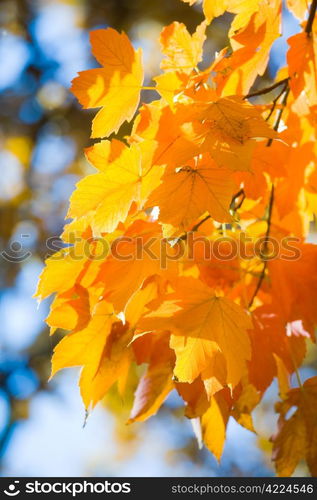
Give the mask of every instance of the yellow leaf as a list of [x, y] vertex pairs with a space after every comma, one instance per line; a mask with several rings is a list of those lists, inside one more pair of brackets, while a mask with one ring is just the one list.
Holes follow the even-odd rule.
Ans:
[[92, 137], [106, 137], [113, 132], [117, 132], [124, 121], [129, 121], [133, 118], [139, 102], [140, 92], [143, 80], [143, 71], [141, 59], [141, 49], [135, 51], [125, 33], [119, 33], [111, 28], [91, 31], [90, 37], [94, 56], [103, 67], [80, 72], [78, 77], [73, 80], [71, 90], [85, 108], [102, 108], [94, 118], [92, 126]]
[[172, 379], [174, 358], [173, 353], [168, 346], [168, 337], [164, 336], [155, 343], [151, 358], [147, 369], [141, 378], [135, 393], [134, 403], [131, 412], [129, 422], [138, 421], [143, 421], [156, 413], [168, 395], [175, 386]]
[[79, 285], [75, 285], [74, 288], [56, 296], [50, 307], [50, 312], [45, 322], [51, 327], [51, 333], [55, 333], [56, 328], [61, 328], [65, 330], [80, 330], [86, 326], [90, 319], [90, 312], [89, 295], [86, 289]]
[[191, 36], [183, 23], [174, 22], [163, 29], [161, 35], [160, 39], [162, 50], [166, 57], [161, 64], [162, 69], [188, 73], [192, 71], [202, 59], [202, 52], [203, 44], [206, 38], [205, 33], [206, 23], [201, 23], [197, 28], [195, 33]]
[[300, 20], [303, 21], [308, 7], [309, 1], [307, 0], [286, 0], [286, 3], [288, 8], [293, 14], [295, 16]]
[[131, 334], [126, 326], [119, 322], [115, 322], [112, 326], [111, 330], [107, 336], [106, 341], [97, 366], [91, 363], [85, 363], [80, 378], [79, 384], [82, 398], [86, 408], [94, 407], [105, 395], [116, 381], [118, 385], [121, 394], [126, 383], [128, 374], [132, 360], [131, 352], [128, 346], [131, 339]]
[[89, 257], [87, 250], [87, 243], [85, 240], [81, 240], [72, 247], [62, 249], [50, 257], [45, 262], [46, 266], [43, 270], [40, 276], [36, 291], [34, 296], [40, 300], [44, 299], [55, 292], [63, 292], [73, 287], [79, 274], [81, 273]]
[[159, 220], [165, 223], [169, 223], [176, 227], [188, 228], [190, 224], [206, 212], [208, 212], [217, 222], [227, 222], [231, 221], [231, 217], [229, 213], [230, 204], [235, 188], [231, 172], [225, 169], [220, 169], [212, 162], [202, 161], [197, 167], [188, 165], [175, 169], [171, 169], [166, 172], [162, 178], [162, 184], [153, 191], [148, 199], [147, 206], [159, 206], [160, 209]]
[[[165, 302], [161, 308], [165, 317], [160, 316], [160, 309], [149, 314], [140, 322], [140, 327], [144, 330], [151, 327], [155, 329], [168, 328], [172, 333], [170, 346], [175, 349], [176, 357], [175, 375], [180, 382], [192, 382], [202, 371], [206, 369], [215, 351], [220, 349], [226, 361], [227, 373], [227, 383], [236, 386], [245, 370], [246, 361], [251, 355], [250, 341], [247, 330], [253, 327], [250, 318], [242, 308], [227, 298], [216, 296], [213, 290], [194, 278], [179, 278], [177, 285], [177, 293], [171, 295], [175, 302]], [[174, 312], [173, 316], [166, 320], [170, 306], [170, 316], [174, 307], [182, 307]]]
[[288, 371], [282, 359], [274, 353], [273, 354], [277, 367], [277, 376], [279, 388], [279, 394], [281, 399], [285, 399], [287, 396], [287, 394], [291, 387], [290, 386], [290, 376]]
[[113, 321], [114, 321], [113, 309], [111, 305], [105, 302], [100, 302], [96, 307], [90, 322], [83, 330], [69, 334], [63, 338], [55, 348], [52, 360], [52, 372], [51, 376], [53, 376], [60, 370], [67, 367], [87, 365], [90, 371], [95, 374], [98, 368], [107, 338], [110, 333]]
[[141, 153], [140, 149], [136, 144], [129, 147], [125, 147], [117, 158], [99, 173], [90, 175], [81, 180], [77, 185], [77, 189], [73, 193], [70, 200], [70, 205], [67, 217], [78, 218], [93, 214], [90, 221], [94, 236], [104, 232], [111, 232], [116, 229], [119, 222], [125, 220], [133, 201], [139, 202], [141, 198], [141, 184], [142, 176]]
[[197, 120], [193, 125], [193, 133], [197, 135], [196, 142], [199, 137], [203, 138], [203, 151], [208, 151], [219, 166], [229, 168], [235, 170], [249, 170], [253, 151], [256, 144], [255, 138], [268, 138], [272, 139], [277, 138], [277, 134], [262, 117], [259, 110], [241, 98], [236, 96], [232, 96], [213, 101], [209, 101], [196, 103], [193, 119]]
[[204, 414], [201, 418], [202, 436], [206, 447], [214, 454], [218, 461], [220, 461], [226, 436], [226, 427], [228, 419], [228, 410], [224, 401], [219, 395], [215, 395], [211, 400], [209, 409]]
[[122, 154], [126, 147], [125, 143], [116, 139], [112, 139], [111, 141], [107, 140], [101, 140], [100, 142], [96, 142], [92, 147], [86, 148], [85, 153], [88, 160], [96, 169], [102, 172], [106, 171], [108, 167], [109, 163], [113, 163]]
[[185, 88], [185, 83], [184, 79], [181, 74], [176, 71], [169, 71], [171, 72], [164, 73], [152, 79], [156, 82], [156, 89], [160, 95], [164, 98], [173, 110], [174, 105], [174, 101], [175, 95]]

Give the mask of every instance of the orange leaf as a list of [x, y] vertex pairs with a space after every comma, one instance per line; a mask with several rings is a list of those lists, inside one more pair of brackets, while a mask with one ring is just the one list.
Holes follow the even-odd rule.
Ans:
[[230, 203], [234, 192], [234, 184], [232, 180], [232, 173], [224, 169], [220, 169], [212, 162], [202, 162], [196, 166], [187, 165], [179, 168], [167, 171], [162, 178], [162, 184], [155, 189], [151, 194], [147, 202], [147, 206], [158, 206], [160, 209], [159, 220], [165, 223], [170, 223], [176, 227], [189, 228], [190, 224], [206, 212], [219, 222], [229, 222], [231, 219], [229, 212]]
[[162, 69], [188, 73], [192, 71], [202, 59], [202, 52], [203, 44], [206, 38], [205, 33], [206, 23], [203, 23], [197, 27], [196, 32], [191, 36], [183, 23], [174, 22], [163, 29], [160, 38], [163, 53], [166, 55], [161, 64]]

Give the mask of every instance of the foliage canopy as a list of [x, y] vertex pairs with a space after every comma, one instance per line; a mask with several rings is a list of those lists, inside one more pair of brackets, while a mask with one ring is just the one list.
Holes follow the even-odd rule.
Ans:
[[[91, 32], [92, 51], [100, 67], [82, 72], [72, 81], [72, 91], [84, 108], [99, 108], [92, 124], [92, 137], [102, 139], [86, 150], [87, 159], [98, 172], [81, 179], [72, 195], [68, 215], [73, 220], [66, 226], [61, 239], [70, 246], [48, 259], [35, 295], [40, 299], [56, 294], [47, 321], [53, 333], [57, 327], [69, 331], [54, 350], [52, 375], [65, 367], [81, 366], [80, 389], [87, 411], [99, 402], [115, 382], [123, 396], [132, 377], [139, 376], [129, 422], [144, 420], [154, 414], [174, 388], [184, 400], [186, 417], [199, 421], [202, 439], [216, 458], [221, 458], [229, 416], [253, 432], [252, 412], [275, 377], [279, 378], [278, 429], [273, 438], [273, 456], [278, 476], [291, 475], [300, 459], [305, 459], [313, 476], [317, 474], [317, 376], [301, 382], [298, 370], [305, 356], [307, 342], [314, 341], [314, 327], [317, 320], [317, 247], [306, 240], [317, 206], [316, 143], [317, 90], [316, 85], [317, 2], [298, 1], [288, 0], [286, 5], [301, 23], [302, 31], [288, 40], [287, 67], [280, 69], [272, 86], [251, 92], [254, 81], [266, 71], [273, 42], [280, 36], [282, 0], [203, 0], [204, 20], [191, 35], [184, 24], [174, 22], [161, 32], [162, 73], [154, 78], [154, 87], [143, 86], [142, 50], [135, 50], [126, 35], [109, 28]], [[223, 49], [209, 66], [200, 68], [208, 24], [226, 11], [235, 14], [229, 32], [230, 46]], [[116, 132], [125, 121], [132, 122], [131, 133], [122, 141], [105, 138]], [[139, 106], [141, 90], [157, 92], [152, 102]], [[298, 387], [290, 386], [290, 375], [297, 374]], [[297, 409], [289, 418], [290, 408]], [[194, 5], [197, 0], [183, 0]]]

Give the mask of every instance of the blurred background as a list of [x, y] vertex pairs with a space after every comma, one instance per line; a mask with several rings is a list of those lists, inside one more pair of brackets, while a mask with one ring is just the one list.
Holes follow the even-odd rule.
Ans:
[[[46, 240], [53, 237], [56, 246], [63, 226], [69, 197], [78, 179], [92, 170], [83, 157], [83, 148], [90, 144], [91, 113], [81, 109], [69, 91], [70, 82], [77, 72], [97, 65], [90, 57], [89, 30], [109, 26], [127, 32], [135, 45], [143, 48], [147, 82], [159, 71], [160, 51], [157, 41], [161, 28], [175, 20], [185, 23], [191, 32], [202, 19], [201, 7], [193, 8], [178, 0], [0, 0], [0, 228], [0, 476], [269, 476], [274, 474], [270, 461], [270, 443], [268, 439], [276, 427], [271, 398], [277, 398], [277, 389], [273, 385], [268, 391], [261, 406], [256, 410], [255, 423], [261, 438], [230, 421], [224, 455], [220, 466], [207, 451], [198, 449], [190, 421], [183, 418], [183, 410], [177, 395], [172, 394], [157, 416], [142, 424], [125, 425], [130, 402], [119, 400], [114, 390], [93, 413], [83, 429], [84, 411], [77, 385], [78, 370], [67, 370], [48, 383], [51, 352], [61, 333], [50, 338], [44, 320], [48, 312], [49, 300], [38, 306], [32, 297], [45, 257], [51, 253], [45, 245]], [[300, 30], [297, 19], [284, 13], [284, 35], [274, 44], [270, 65], [261, 87], [270, 82], [279, 67], [285, 63], [286, 38]], [[215, 20], [209, 28], [210, 37], [205, 49], [206, 63], [212, 60], [215, 52], [227, 44], [226, 35], [232, 16], [226, 15]], [[314, 374], [309, 355], [301, 374], [303, 379]], [[305, 476], [306, 468], [298, 467], [296, 474]], [[120, 132], [123, 136], [129, 129], [123, 127]], [[151, 93], [143, 98], [152, 99]]]

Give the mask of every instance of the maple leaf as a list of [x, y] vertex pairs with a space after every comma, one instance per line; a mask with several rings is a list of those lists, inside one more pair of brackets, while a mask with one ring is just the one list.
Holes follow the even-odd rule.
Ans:
[[[121, 153], [103, 168], [101, 172], [87, 176], [77, 184], [77, 188], [73, 193], [70, 200], [70, 205], [67, 217], [77, 218], [89, 216], [91, 212], [90, 222], [94, 235], [99, 235], [103, 232], [111, 232], [117, 227], [118, 223], [125, 220], [133, 202], [141, 203], [145, 199], [152, 188], [153, 174], [157, 176], [155, 168], [150, 176], [148, 176], [142, 184], [143, 176], [147, 166], [142, 165], [142, 152], [138, 145], [131, 145], [130, 147], [122, 146]], [[107, 151], [108, 147], [107, 141], [104, 141], [98, 145], [98, 154], [95, 148], [91, 151], [87, 153], [92, 162], [96, 157], [96, 153], [99, 157], [104, 146]]]
[[300, 20], [303, 21], [306, 13], [307, 11], [307, 7], [309, 2], [306, 0], [286, 0], [287, 7], [292, 13], [295, 16]]
[[[140, 323], [141, 329], [152, 328], [157, 329], [163, 326], [169, 329], [172, 333], [170, 346], [175, 350], [176, 362], [174, 373], [178, 380], [182, 382], [192, 382], [203, 370], [207, 368], [215, 352], [221, 351], [226, 361], [227, 373], [227, 383], [234, 386], [238, 383], [245, 368], [246, 360], [250, 358], [251, 351], [247, 330], [252, 327], [251, 320], [241, 307], [225, 297], [219, 297], [214, 294], [212, 289], [192, 278], [178, 279], [178, 292], [170, 297], [177, 307], [182, 309], [174, 311], [174, 315], [167, 320], [163, 316], [166, 312], [165, 303], [158, 311], [154, 311], [146, 316]], [[166, 302], [167, 310], [170, 314], [170, 302]]]
[[271, 383], [273, 379], [277, 374], [277, 370], [275, 358], [276, 354], [283, 361], [289, 374], [294, 372], [304, 359], [306, 351], [305, 338], [310, 335], [302, 329], [300, 324], [294, 323], [286, 324], [272, 306], [267, 305], [256, 309], [253, 316], [254, 320], [255, 328], [249, 332], [252, 348], [252, 355], [249, 364], [249, 375], [250, 381], [253, 385], [263, 392]]
[[231, 413], [238, 423], [244, 427], [252, 432], [256, 432], [255, 431], [251, 414], [254, 409], [259, 403], [261, 399], [261, 394], [247, 379], [247, 377], [245, 377], [241, 380], [241, 384], [237, 388], [234, 395], [234, 405]]
[[249, 91], [257, 76], [263, 74], [267, 66], [270, 50], [274, 41], [280, 36], [281, 14], [282, 2], [278, 0], [261, 1], [255, 0], [241, 2], [237, 0], [237, 7], [242, 7], [241, 13], [234, 18], [229, 34], [233, 52], [229, 57], [226, 49], [221, 52], [212, 66], [212, 70], [217, 72], [215, 79], [218, 89], [218, 93], [224, 96], [235, 94], [245, 94]]
[[237, 170], [249, 170], [253, 151], [256, 144], [253, 139], [263, 137], [272, 139], [277, 138], [276, 132], [272, 130], [262, 117], [258, 109], [239, 97], [235, 96], [223, 98], [212, 102], [200, 103], [195, 106], [195, 118], [201, 122], [200, 126], [194, 129], [196, 133], [204, 138], [203, 144], [203, 148], [210, 152], [216, 163], [221, 167], [225, 167]]
[[[55, 292], [64, 292], [72, 288], [87, 262], [88, 258], [86, 251], [85, 253], [86, 242], [85, 240], [81, 240], [72, 247], [62, 249], [50, 257], [45, 262], [46, 266], [41, 273], [34, 297], [42, 300]], [[73, 257], [77, 255], [77, 259]]]
[[[239, 20], [238, 25], [243, 22], [243, 18], [245, 14], [249, 14], [258, 8], [258, 0], [203, 0], [203, 11], [207, 21], [210, 22], [216, 17], [220, 16], [226, 11], [238, 14], [242, 14], [242, 19], [240, 22], [239, 16], [237, 16]], [[200, 0], [183, 0], [183, 1], [192, 5], [198, 2]]]
[[[122, 238], [115, 241], [115, 247], [108, 259], [102, 262], [95, 282], [102, 287], [103, 293], [114, 305], [116, 312], [124, 311], [134, 293], [138, 291], [144, 283], [147, 278], [163, 272], [161, 258], [162, 239], [159, 225], [140, 220], [136, 220]], [[141, 253], [138, 257], [138, 252], [148, 246], [150, 252]], [[169, 264], [173, 266], [174, 260]], [[173, 253], [173, 249], [171, 249], [171, 256]], [[167, 273], [169, 263], [167, 262]]]
[[208, 449], [212, 452], [220, 462], [226, 436], [226, 428], [229, 416], [228, 406], [221, 393], [216, 395], [211, 399], [210, 406], [201, 419], [202, 434], [203, 440]]
[[175, 382], [175, 386], [178, 393], [182, 398], [185, 403], [185, 417], [193, 419], [202, 416], [207, 410], [209, 408], [210, 402], [207, 397], [206, 391], [204, 390], [204, 386], [201, 379], [198, 377], [191, 383], [185, 383]]
[[112, 324], [112, 328], [106, 339], [103, 350], [99, 358], [98, 365], [93, 365], [89, 362], [85, 363], [81, 373], [79, 382], [81, 394], [86, 409], [93, 408], [106, 394], [116, 381], [122, 394], [127, 380], [128, 374], [133, 357], [131, 351], [128, 346], [131, 340], [131, 333], [127, 326], [117, 321]]
[[161, 165], [180, 166], [197, 155], [198, 147], [203, 142], [199, 139], [197, 144], [190, 128], [188, 134], [186, 131], [186, 125], [191, 123], [193, 119], [193, 110], [191, 106], [181, 105], [176, 105], [174, 111], [168, 106], [159, 101], [147, 105], [143, 105], [138, 116], [135, 121], [132, 133], [132, 139], [139, 143], [140, 141], [150, 143], [156, 146], [153, 153], [152, 162], [153, 165]]
[[129, 422], [138, 421], [143, 421], [156, 413], [168, 395], [174, 387], [174, 383], [172, 377], [173, 372], [174, 356], [168, 344], [169, 339], [166, 335], [156, 340], [152, 346], [152, 350], [147, 370], [140, 379], [135, 395], [133, 407], [131, 411]]
[[231, 171], [220, 169], [212, 162], [202, 161], [201, 164], [193, 165], [188, 165], [171, 170], [167, 170], [162, 178], [162, 184], [155, 189], [151, 194], [147, 202], [147, 206], [158, 206], [160, 209], [159, 220], [165, 223], [169, 223], [177, 227], [188, 228], [190, 224], [207, 211], [217, 222], [230, 222], [231, 218], [229, 213], [230, 203], [235, 189]]
[[304, 328], [309, 332], [314, 340], [314, 330], [313, 326], [316, 322], [315, 292], [317, 285], [316, 273], [315, 269], [317, 264], [316, 253], [316, 245], [310, 244], [297, 244], [293, 246], [299, 251], [299, 258], [296, 260], [288, 260], [281, 258], [277, 258], [270, 261], [268, 266], [272, 289], [272, 295], [280, 315], [287, 322], [302, 320]]
[[115, 318], [113, 314], [113, 308], [110, 303], [102, 302], [97, 305], [90, 321], [87, 326], [83, 329], [74, 333], [69, 334], [63, 338], [55, 348], [52, 360], [52, 372], [51, 376], [53, 376], [60, 370], [67, 367], [80, 366], [84, 366], [87, 373], [88, 370], [93, 378], [98, 370], [106, 342], [109, 335]]
[[[311, 473], [315, 477], [317, 473], [317, 449], [316, 430], [317, 408], [317, 377], [313, 377], [305, 382], [302, 388], [291, 389], [284, 400], [276, 405], [276, 409], [280, 415], [278, 425], [278, 433], [272, 438], [273, 444], [273, 460], [275, 461], [277, 472], [279, 476], [290, 476], [301, 459], [306, 458], [307, 463]], [[288, 418], [288, 413], [291, 407], [298, 407], [294, 414]]]
[[124, 121], [130, 121], [135, 114], [139, 101], [140, 91], [143, 81], [143, 70], [141, 60], [141, 49], [135, 51], [125, 33], [119, 33], [111, 28], [91, 31], [90, 37], [93, 54], [97, 60], [103, 67], [80, 72], [78, 77], [73, 80], [71, 90], [85, 108], [102, 108], [95, 117], [92, 124], [92, 137], [105, 137], [118, 130]]
[[180, 72], [190, 73], [198, 64], [202, 58], [202, 52], [203, 44], [206, 38], [205, 33], [206, 24], [204, 22], [198, 26], [194, 34], [191, 36], [183, 23], [175, 22], [161, 30], [160, 42], [162, 47], [162, 52], [166, 55], [161, 64], [161, 68], [165, 70], [172, 70]]
[[170, 71], [157, 76], [152, 79], [156, 82], [156, 89], [159, 94], [165, 99], [169, 106], [171, 110], [175, 110], [175, 96], [185, 90], [189, 80], [189, 78], [186, 74], [175, 71]]
[[65, 330], [74, 331], [83, 329], [90, 320], [90, 309], [89, 294], [87, 290], [79, 284], [75, 284], [75, 286], [65, 292], [57, 294], [51, 305], [49, 314], [46, 319], [47, 324], [51, 327], [51, 335], [57, 328], [61, 328]]
[[290, 47], [287, 53], [287, 60], [290, 79], [290, 86], [295, 98], [299, 97], [302, 91], [304, 92], [311, 106], [317, 104], [317, 89], [316, 85], [317, 57], [317, 48], [316, 33], [314, 32], [311, 37], [306, 34], [308, 33], [299, 33], [291, 37], [287, 40]]

